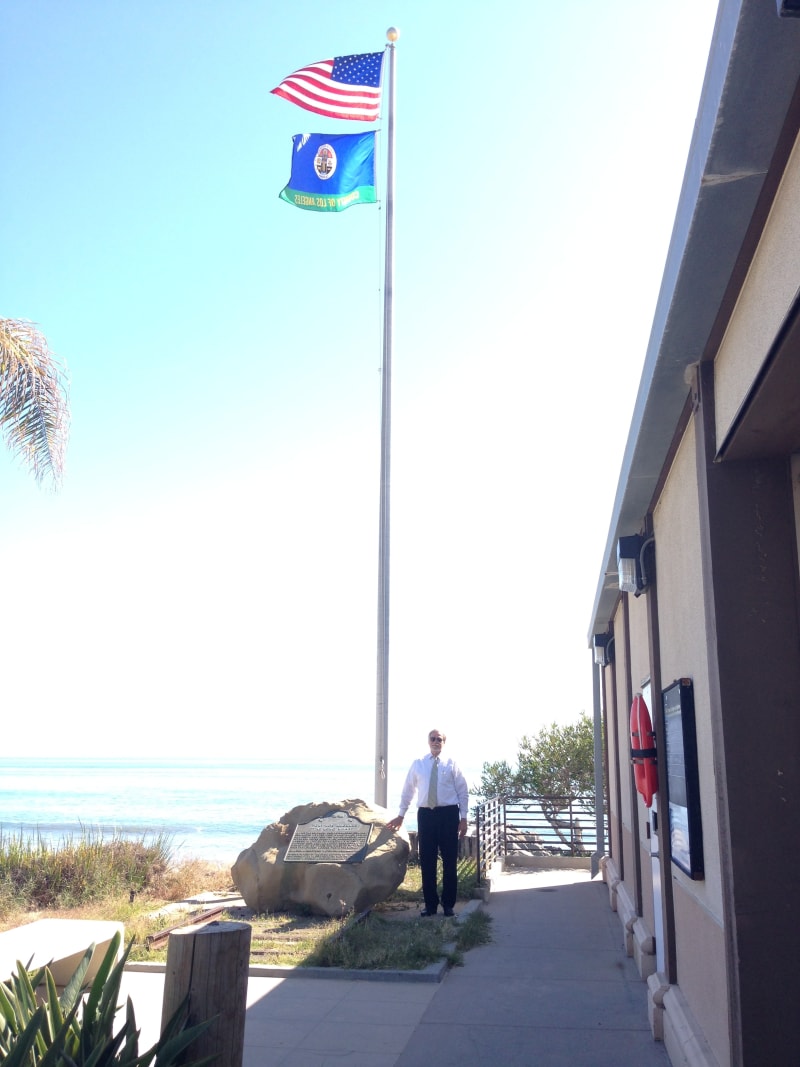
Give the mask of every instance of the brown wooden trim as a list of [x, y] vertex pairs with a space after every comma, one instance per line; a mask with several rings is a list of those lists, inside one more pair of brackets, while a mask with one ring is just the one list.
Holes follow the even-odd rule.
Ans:
[[607, 669], [603, 669], [600, 673], [601, 691], [601, 718], [602, 740], [603, 778], [603, 791], [604, 807], [608, 817], [607, 823], [608, 829], [607, 854], [612, 856], [611, 823], [610, 772], [608, 745], [609, 719], [607, 700], [612, 686], [608, 685]]
[[[613, 666], [613, 682], [611, 686], [607, 687], [613, 706], [606, 712], [611, 723], [613, 750], [615, 754], [614, 769], [615, 776], [614, 795], [614, 810], [615, 834], [611, 836], [611, 825], [609, 820], [610, 854], [614, 857], [619, 878], [624, 880], [625, 872], [624, 848], [622, 844], [623, 838], [622, 808], [621, 801], [621, 787], [622, 769], [619, 762], [620, 743], [619, 738], [619, 717], [618, 678], [617, 661]], [[606, 757], [610, 775], [610, 766], [607, 753]], [[613, 846], [615, 840], [617, 845], [616, 853]]]
[[796, 1039], [791, 1027], [775, 1026], [775, 1019], [792, 1017], [800, 1000], [800, 978], [795, 961], [800, 951], [800, 928], [796, 920], [796, 893], [800, 880], [800, 853], [790, 845], [797, 833], [796, 809], [800, 788], [800, 717], [797, 710], [800, 687], [797, 550], [789, 457], [715, 462], [714, 364], [700, 364], [700, 413], [697, 438], [697, 469], [710, 706], [702, 711], [710, 723], [714, 761], [728, 1000], [731, 1064], [784, 1063], [796, 1061]]
[[[639, 805], [632, 762], [628, 758], [624, 763], [627, 773], [631, 811], [631, 829], [633, 869], [632, 874], [634, 907], [637, 915], [641, 917], [643, 904], [639, 824]], [[633, 699], [633, 689], [631, 657], [629, 595], [625, 594], [622, 599], [622, 611], [625, 653], [625, 696], [623, 724], [625, 741], [622, 749], [623, 753], [630, 750], [629, 718], [630, 710]], [[624, 768], [620, 767], [620, 779]]]
[[715, 769], [718, 781], [718, 798], [717, 808], [726, 965], [726, 973], [731, 1063], [742, 1063], [742, 1035], [738, 1021], [740, 1013], [739, 971], [736, 944], [733, 866], [728, 810], [725, 800], [726, 786], [725, 751], [722, 735], [721, 682], [716, 652], [717, 638], [713, 591], [713, 565], [710, 542], [708, 467], [714, 462], [716, 434], [713, 363], [702, 363], [698, 369], [699, 410], [696, 437], [696, 463], [698, 487], [702, 569], [704, 582], [703, 594], [705, 611], [706, 651], [709, 679], [709, 713], [712, 731]]
[[[658, 828], [659, 864], [661, 883], [661, 907], [664, 936], [664, 973], [669, 984], [677, 982], [676, 959], [675, 923], [668, 812], [666, 802], [667, 792], [666, 743], [663, 711], [661, 697], [663, 687], [661, 672], [660, 637], [658, 606], [658, 546], [656, 541], [656, 563], [647, 592], [648, 640], [653, 725], [656, 736], [656, 750], [660, 755], [657, 761], [658, 775]], [[650, 512], [646, 519], [646, 536], [654, 536], [653, 517]]]

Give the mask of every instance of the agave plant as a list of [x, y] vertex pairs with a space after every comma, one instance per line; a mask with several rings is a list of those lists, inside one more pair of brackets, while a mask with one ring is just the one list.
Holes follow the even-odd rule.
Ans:
[[51, 353], [45, 338], [35, 325], [24, 320], [0, 318], [0, 428], [12, 453], [20, 457], [31, 470], [38, 484], [48, 475], [57, 489], [61, 482], [69, 427], [68, 390], [66, 372]]
[[[85, 980], [95, 946], [90, 946], [60, 997], [48, 967], [30, 973], [20, 962], [10, 981], [0, 984], [0, 1063], [5, 1067], [146, 1067], [155, 1060], [155, 1067], [171, 1067], [179, 1062], [199, 1067], [212, 1061], [213, 1056], [192, 1061], [185, 1057], [186, 1050], [211, 1024], [211, 1020], [187, 1027], [187, 1002], [181, 1005], [164, 1028], [159, 1040], [150, 1050], [140, 1053], [134, 1008], [129, 997], [126, 1004], [124, 1022], [115, 1029], [123, 971], [132, 943], [115, 964], [121, 937], [116, 933], [88, 990]], [[43, 994], [37, 998], [37, 987], [43, 987]]]

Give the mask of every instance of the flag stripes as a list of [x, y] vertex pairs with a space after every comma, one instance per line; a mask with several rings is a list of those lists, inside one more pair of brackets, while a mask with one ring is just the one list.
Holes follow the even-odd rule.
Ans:
[[379, 115], [381, 99], [381, 73], [383, 52], [340, 57], [311, 64], [289, 75], [271, 93], [305, 109], [324, 116], [348, 120], [375, 121]]

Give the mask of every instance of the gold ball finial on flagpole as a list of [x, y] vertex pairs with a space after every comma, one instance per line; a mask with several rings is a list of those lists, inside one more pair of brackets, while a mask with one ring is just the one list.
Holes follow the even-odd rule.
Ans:
[[388, 41], [392, 43], [397, 41], [400, 35], [400, 31], [394, 27], [390, 27], [386, 32], [386, 36]]

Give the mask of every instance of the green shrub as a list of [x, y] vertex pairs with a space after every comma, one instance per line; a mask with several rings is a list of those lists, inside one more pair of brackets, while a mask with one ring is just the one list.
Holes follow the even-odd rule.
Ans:
[[[132, 1002], [128, 998], [124, 1024], [114, 1031], [123, 971], [128, 952], [115, 964], [120, 945], [120, 934], [116, 933], [87, 992], [84, 981], [95, 947], [91, 945], [60, 997], [48, 967], [29, 973], [20, 962], [10, 981], [0, 984], [0, 1062], [5, 1067], [134, 1067], [147, 1067], [155, 1059], [157, 1067], [171, 1067], [179, 1061], [199, 1067], [212, 1061], [213, 1057], [192, 1061], [183, 1058], [185, 1051], [211, 1024], [211, 1020], [190, 1027], [186, 1026], [187, 1008], [185, 1002], [169, 1021], [157, 1043], [150, 1050], [139, 1054], [138, 1033]], [[36, 989], [43, 985], [44, 994], [39, 1004]]]

